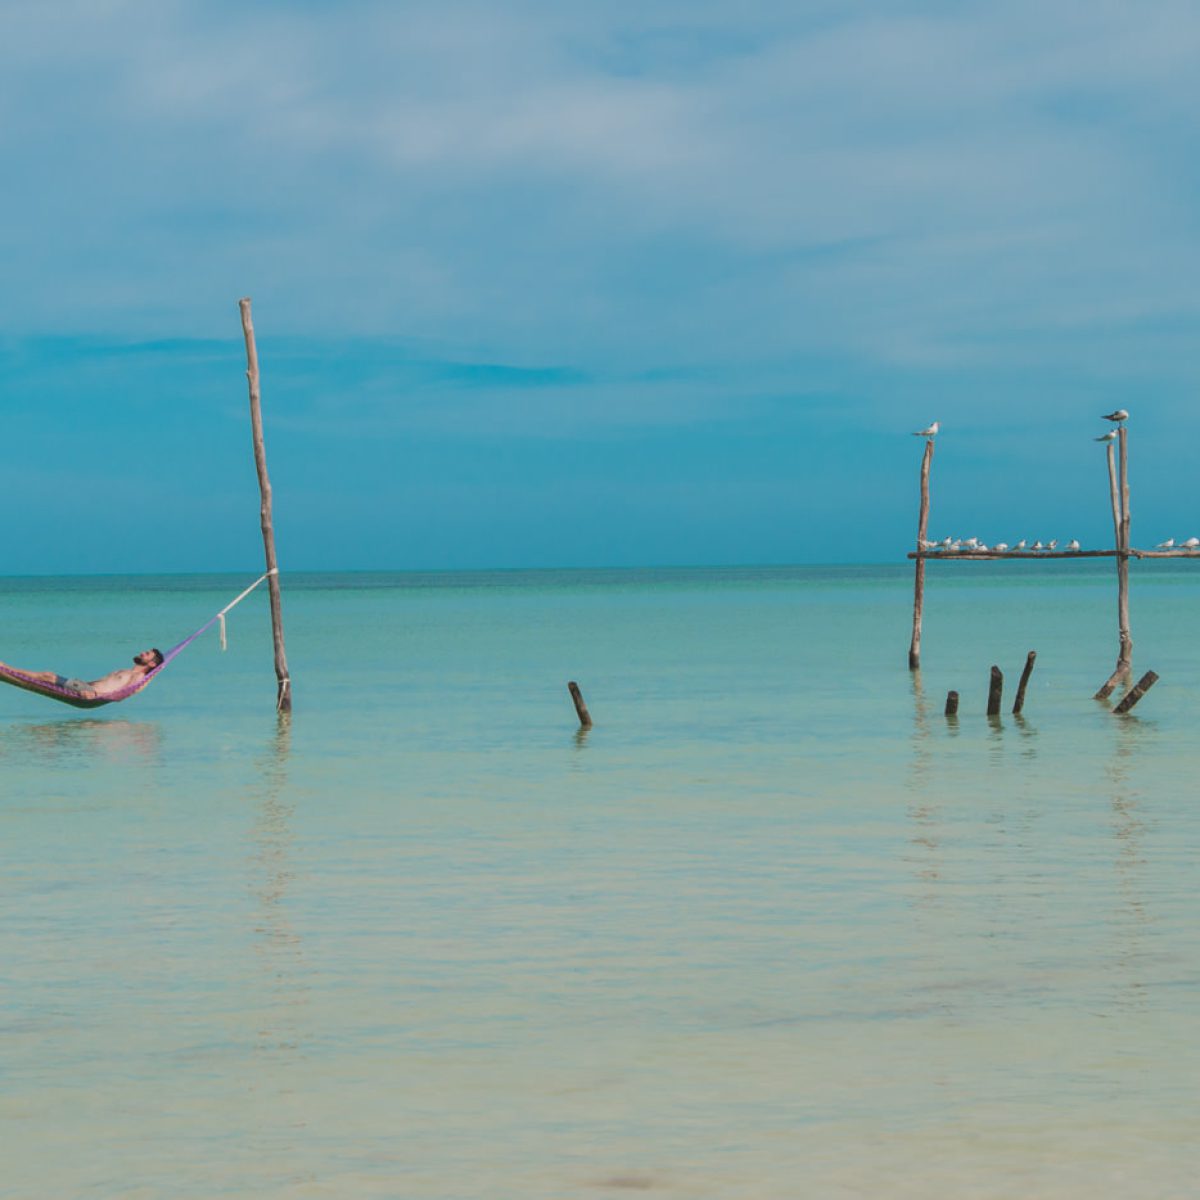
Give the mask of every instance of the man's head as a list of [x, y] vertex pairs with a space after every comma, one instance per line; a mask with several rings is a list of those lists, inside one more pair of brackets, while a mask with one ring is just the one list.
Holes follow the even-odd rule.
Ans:
[[135, 656], [133, 660], [136, 665], [147, 667], [152, 669], [160, 664], [164, 661], [164, 657], [161, 651], [155, 648], [144, 651]]

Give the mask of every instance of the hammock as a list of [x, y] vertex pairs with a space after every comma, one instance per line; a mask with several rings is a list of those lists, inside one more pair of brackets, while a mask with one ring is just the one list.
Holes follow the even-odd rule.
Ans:
[[162, 661], [138, 680], [124, 688], [101, 697], [86, 698], [60, 685], [43, 681], [12, 667], [0, 666], [0, 682], [82, 709], [93, 709], [129, 698], [142, 690], [175, 658], [194, 641], [220, 621], [222, 650], [225, 648], [225, 615], [272, 575], [278, 573], [276, 568], [263, 575], [220, 611], [185, 639], [164, 653]]

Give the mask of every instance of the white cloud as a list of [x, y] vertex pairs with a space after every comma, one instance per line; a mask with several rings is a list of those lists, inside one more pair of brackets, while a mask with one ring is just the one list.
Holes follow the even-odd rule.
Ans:
[[251, 291], [287, 331], [402, 333], [546, 361], [751, 362], [833, 350], [922, 368], [988, 361], [1000, 339], [1012, 355], [1024, 329], [1071, 329], [1070, 353], [1120, 355], [1122, 326], [1194, 315], [1195, 231], [1190, 168], [1200, 18], [1185, 4], [826, 5], [616, 4], [221, 5], [107, 0], [107, 4], [9, 5], [0, 20], [5, 152], [20, 182], [7, 198], [0, 248], [13, 266], [3, 326], [118, 329], [127, 323], [209, 334], [238, 293]]

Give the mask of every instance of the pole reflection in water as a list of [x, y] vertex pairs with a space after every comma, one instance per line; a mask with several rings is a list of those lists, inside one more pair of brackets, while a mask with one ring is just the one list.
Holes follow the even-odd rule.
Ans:
[[935, 897], [932, 887], [941, 877], [939, 856], [940, 834], [940, 807], [933, 799], [935, 782], [932, 776], [936, 754], [929, 722], [927, 704], [920, 669], [910, 672], [914, 707], [913, 736], [912, 740], [913, 752], [909, 775], [909, 789], [913, 796], [907, 812], [916, 826], [909, 840], [915, 849], [917, 878], [926, 886], [917, 894], [924, 903], [932, 903]]
[[1029, 719], [1023, 714], [1013, 714], [1012, 719], [1014, 726], [1017, 730], [1020, 738], [1020, 753], [1023, 758], [1031, 762], [1037, 758], [1038, 752], [1038, 731], [1036, 726], [1030, 723]]
[[1147, 1006], [1147, 982], [1144, 976], [1145, 954], [1144, 944], [1152, 922], [1144, 897], [1143, 877], [1146, 861], [1141, 844], [1147, 827], [1140, 811], [1142, 791], [1135, 782], [1139, 756], [1145, 751], [1148, 734], [1154, 729], [1131, 715], [1115, 722], [1112, 753], [1106, 771], [1111, 787], [1112, 831], [1116, 846], [1115, 866], [1117, 887], [1111, 919], [1114, 960], [1122, 986], [1114, 999], [1118, 1007], [1142, 1011]]
[[579, 770], [583, 763], [581, 752], [587, 749], [590, 729], [581, 727], [576, 730], [573, 735], [573, 769]]
[[260, 1126], [260, 1137], [269, 1140], [272, 1154], [293, 1149], [297, 1130], [305, 1127], [301, 1103], [305, 1087], [299, 1073], [311, 1035], [305, 1020], [309, 1000], [308, 970], [303, 943], [289, 916], [288, 899], [293, 880], [294, 805], [288, 798], [288, 770], [292, 719], [290, 713], [277, 713], [275, 733], [258, 762], [257, 807], [250, 832], [249, 887], [255, 899], [254, 949], [261, 986], [260, 1005], [254, 1013], [257, 1066], [253, 1086], [269, 1115]]

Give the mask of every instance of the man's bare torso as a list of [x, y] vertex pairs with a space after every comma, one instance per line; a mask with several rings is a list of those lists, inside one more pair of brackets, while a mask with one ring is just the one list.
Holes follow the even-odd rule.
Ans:
[[142, 680], [147, 672], [143, 667], [136, 667], [116, 670], [90, 683], [91, 687], [98, 696], [107, 696], [120, 691], [129, 686]]

